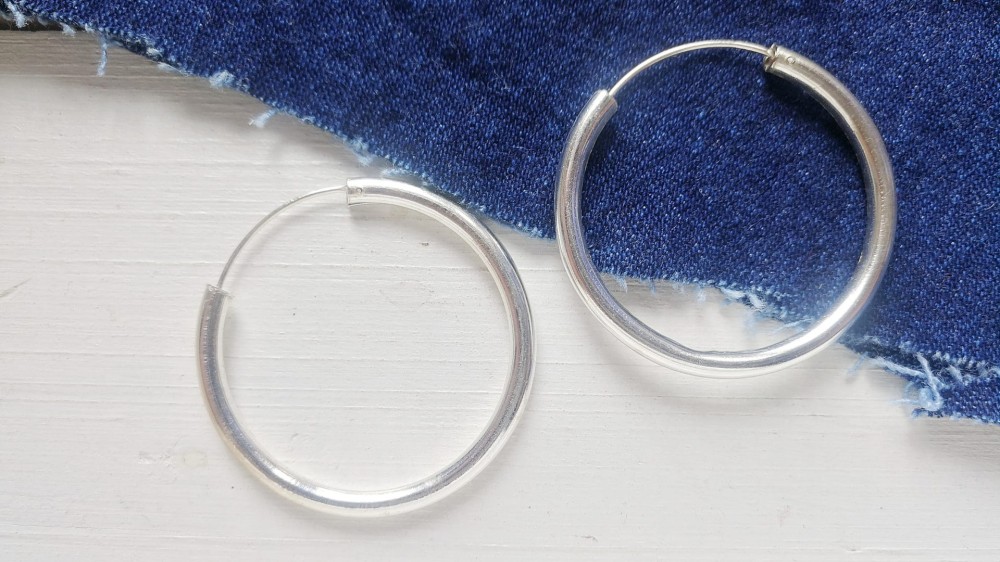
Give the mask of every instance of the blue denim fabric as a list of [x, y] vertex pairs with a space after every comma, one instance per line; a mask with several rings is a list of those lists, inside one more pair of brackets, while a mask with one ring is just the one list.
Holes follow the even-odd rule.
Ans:
[[[489, 1], [334, 1], [328, 0], [220, 2], [201, 0], [13, 0], [7, 10], [87, 27], [137, 52], [245, 92], [387, 158], [472, 207], [538, 236], [552, 236], [554, 180], [564, 139], [577, 113], [596, 89], [610, 87], [623, 72], [648, 55], [678, 43], [705, 38], [734, 38], [785, 45], [824, 65], [854, 91], [881, 128], [895, 165], [900, 209], [898, 245], [879, 297], [842, 342], [910, 380], [918, 412], [1000, 422], [1000, 140], [1000, 7], [994, 2], [891, 3], [878, 0], [735, 3], [713, 0], [692, 3]], [[614, 275], [677, 280], [725, 287], [789, 323], [816, 317], [830, 304], [849, 276], [863, 245], [865, 201], [858, 165], [842, 132], [816, 102], [761, 70], [758, 57], [719, 52], [687, 55], [647, 73], [619, 96], [621, 108], [598, 143], [585, 188], [585, 223], [594, 260]]]

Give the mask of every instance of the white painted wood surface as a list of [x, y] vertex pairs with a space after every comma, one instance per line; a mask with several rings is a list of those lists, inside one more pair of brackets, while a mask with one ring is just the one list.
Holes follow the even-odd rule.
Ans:
[[[728, 382], [695, 379], [659, 369], [621, 346], [587, 314], [565, 278], [554, 244], [495, 226], [520, 268], [533, 304], [539, 354], [534, 390], [521, 427], [493, 465], [457, 495], [407, 517], [354, 521], [311, 512], [271, 493], [230, 456], [210, 424], [198, 388], [194, 357], [196, 313], [205, 284], [213, 281], [233, 246], [259, 217], [292, 196], [366, 173], [340, 142], [285, 115], [260, 130], [247, 122], [267, 108], [240, 94], [212, 89], [202, 80], [166, 73], [139, 57], [113, 49], [105, 78], [95, 77], [98, 54], [94, 38], [0, 31], [0, 424], [0, 560], [501, 560], [1000, 560], [1000, 428], [963, 422], [909, 418], [900, 380], [871, 368], [847, 374], [856, 359], [844, 349], [832, 349], [798, 368], [765, 378]], [[227, 359], [239, 403], [252, 429], [278, 454], [311, 475], [350, 487], [401, 483], [446, 462], [469, 443], [489, 416], [502, 382], [507, 339], [499, 298], [475, 256], [439, 225], [404, 212], [364, 209], [348, 212], [340, 202], [328, 200], [280, 222], [236, 272]], [[633, 310], [692, 345], [737, 347], [776, 336], [777, 326], [759, 322], [749, 331], [745, 308], [662, 285], [654, 295], [638, 285], [623, 298]]]

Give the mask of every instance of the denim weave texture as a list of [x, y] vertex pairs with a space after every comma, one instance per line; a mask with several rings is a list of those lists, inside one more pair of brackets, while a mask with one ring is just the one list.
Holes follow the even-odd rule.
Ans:
[[[908, 390], [918, 413], [1000, 422], [1000, 97], [1000, 4], [993, 2], [893, 2], [862, 0], [831, 2], [688, 2], [391, 1], [13, 0], [5, 4], [9, 18], [41, 17], [87, 29], [143, 55], [246, 93], [343, 138], [360, 151], [381, 156], [472, 208], [537, 236], [554, 236], [554, 190], [563, 144], [577, 114], [596, 90], [610, 87], [627, 69], [660, 50], [692, 40], [727, 38], [781, 44], [823, 65], [855, 93], [881, 129], [894, 165], [899, 199], [899, 233], [887, 276], [872, 306], [840, 341], [912, 383]], [[806, 322], [823, 314], [845, 285], [861, 253], [865, 229], [865, 196], [859, 166], [845, 134], [822, 107], [795, 87], [762, 72], [760, 56], [713, 50], [672, 59], [641, 76], [618, 96], [620, 108], [596, 145], [584, 189], [584, 222], [594, 263], [613, 275], [711, 285], [788, 323]]]

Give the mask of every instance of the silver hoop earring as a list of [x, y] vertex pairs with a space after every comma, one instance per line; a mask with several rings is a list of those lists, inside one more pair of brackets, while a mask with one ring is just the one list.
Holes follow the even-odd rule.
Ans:
[[[880, 133], [865, 109], [849, 90], [821, 66], [790, 50], [776, 45], [769, 47], [740, 41], [712, 40], [679, 45], [651, 57], [629, 71], [609, 90], [597, 91], [579, 115], [565, 145], [556, 195], [556, 233], [561, 255], [572, 283], [588, 308], [622, 342], [654, 362], [692, 375], [720, 378], [738, 378], [765, 374], [803, 360], [835, 341], [857, 318], [873, 296], [886, 270], [896, 228], [896, 201], [892, 167]], [[821, 102], [836, 119], [850, 139], [863, 169], [867, 200], [866, 240], [860, 260], [844, 292], [829, 311], [805, 331], [775, 344], [755, 350], [734, 352], [694, 350], [655, 331], [624, 309], [607, 290], [587, 251], [581, 220], [581, 191], [588, 160], [595, 141], [617, 109], [616, 95], [641, 72], [666, 59], [695, 50], [720, 48], [744, 50], [764, 56], [764, 70], [799, 85]]]
[[[412, 510], [440, 499], [474, 477], [490, 462], [509, 437], [521, 415], [531, 386], [534, 362], [534, 339], [528, 300], [517, 271], [507, 252], [485, 225], [455, 203], [425, 190], [401, 182], [379, 179], [350, 180], [345, 186], [316, 191], [285, 203], [260, 220], [239, 243], [224, 267], [216, 286], [209, 285], [204, 296], [199, 325], [198, 346], [201, 383], [211, 416], [226, 443], [245, 461], [253, 472], [278, 491], [313, 507], [350, 515], [392, 514]], [[345, 193], [348, 205], [380, 203], [416, 210], [448, 226], [473, 248], [487, 266], [500, 290], [513, 336], [513, 359], [500, 402], [487, 426], [472, 445], [456, 460], [436, 473], [411, 484], [391, 489], [371, 491], [355, 491], [331, 488], [295, 474], [264, 451], [241, 425], [231, 397], [223, 364], [222, 345], [226, 308], [231, 296], [224, 289], [226, 278], [237, 256], [263, 225], [288, 208], [315, 197], [336, 192]]]

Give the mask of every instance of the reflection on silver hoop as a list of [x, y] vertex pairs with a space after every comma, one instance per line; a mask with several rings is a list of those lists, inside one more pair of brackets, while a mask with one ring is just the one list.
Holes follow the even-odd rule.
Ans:
[[[534, 362], [534, 340], [528, 300], [517, 271], [507, 252], [489, 230], [471, 214], [445, 198], [405, 183], [381, 179], [350, 180], [345, 186], [316, 191], [291, 201], [274, 210], [257, 223], [238, 245], [226, 264], [216, 286], [209, 285], [204, 296], [199, 326], [198, 349], [202, 387], [213, 420], [227, 444], [266, 482], [279, 491], [310, 506], [350, 515], [392, 514], [412, 510], [442, 498], [476, 475], [488, 464], [510, 436], [523, 410], [531, 385]], [[500, 402], [486, 428], [460, 457], [443, 469], [414, 483], [386, 490], [358, 491], [331, 488], [297, 475], [268, 455], [242, 426], [232, 403], [222, 359], [222, 338], [229, 295], [223, 288], [228, 273], [240, 252], [261, 227], [281, 212], [308, 199], [334, 192], [345, 193], [348, 205], [379, 203], [409, 208], [435, 219], [449, 227], [474, 249], [487, 266], [500, 291], [512, 333], [513, 359]]]
[[[654, 362], [693, 375], [721, 378], [735, 378], [760, 375], [780, 369], [813, 355], [834, 341], [852, 324], [872, 298], [886, 270], [896, 228], [896, 201], [892, 167], [880, 133], [865, 109], [846, 87], [819, 65], [792, 51], [776, 45], [769, 47], [740, 41], [713, 40], [683, 44], [654, 55], [631, 70], [610, 89], [597, 91], [579, 115], [565, 145], [556, 198], [556, 233], [561, 255], [571, 281], [587, 307], [617, 337], [633, 349]], [[695, 50], [720, 48], [744, 50], [764, 56], [764, 70], [799, 85], [821, 102], [849, 136], [862, 167], [868, 201], [867, 232], [862, 256], [844, 292], [828, 312], [805, 331], [773, 345], [750, 351], [701, 351], [689, 348], [655, 331], [623, 308], [607, 290], [589, 255], [581, 222], [581, 191], [588, 160], [595, 141], [617, 109], [616, 94], [641, 72], [666, 59]]]

